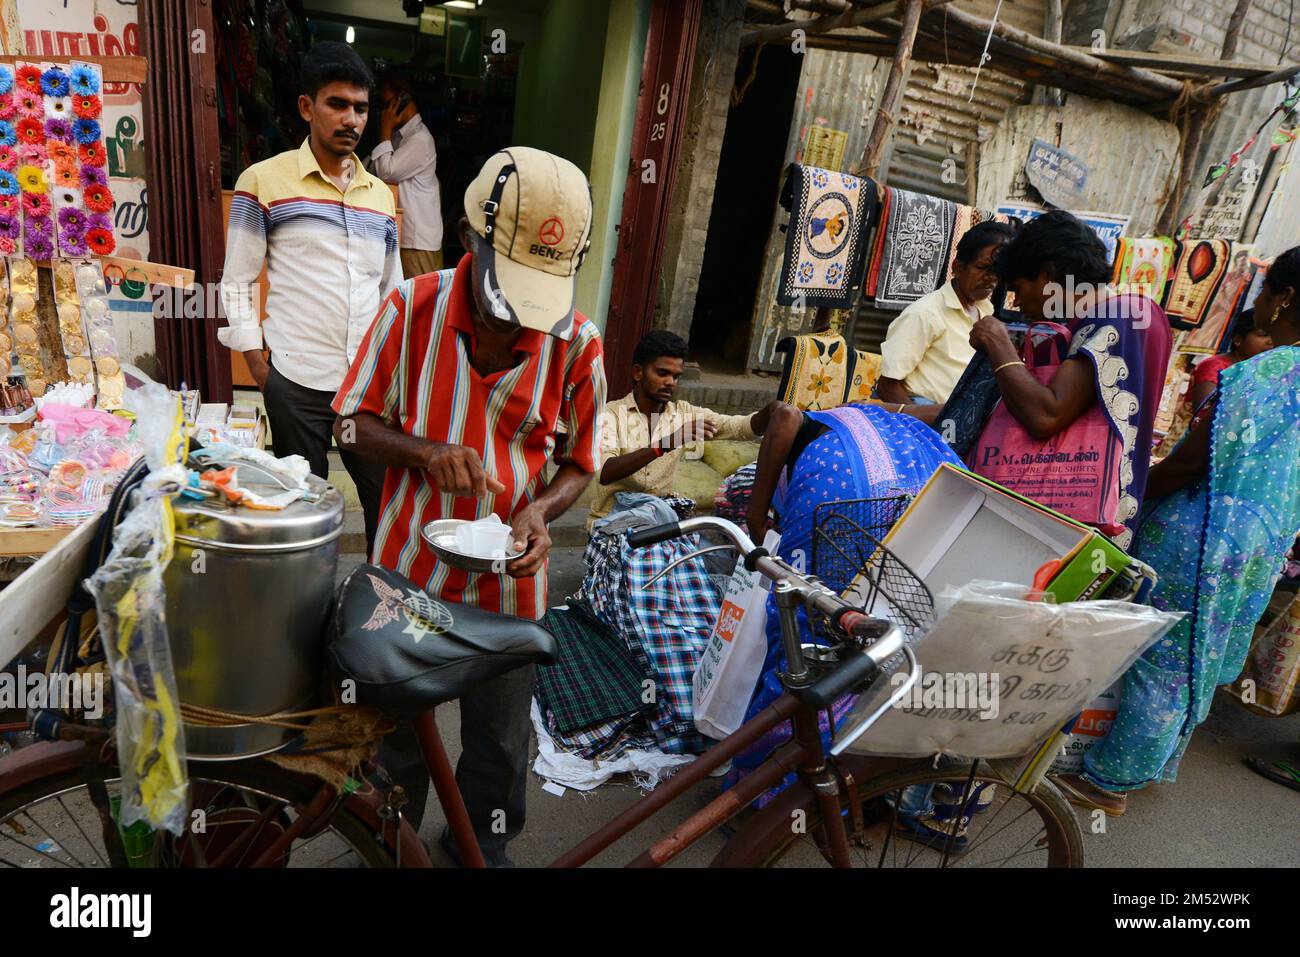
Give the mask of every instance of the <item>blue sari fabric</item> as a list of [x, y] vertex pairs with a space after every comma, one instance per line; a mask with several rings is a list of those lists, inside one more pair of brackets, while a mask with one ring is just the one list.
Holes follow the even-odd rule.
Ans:
[[1159, 609], [1189, 613], [1165, 638], [1146, 652], [1125, 675], [1119, 713], [1108, 736], [1084, 756], [1085, 775], [1095, 784], [1111, 790], [1130, 790], [1154, 781], [1173, 781], [1193, 730], [1207, 717], [1216, 687], [1233, 682], [1243, 668], [1255, 625], [1262, 614], [1282, 568], [1284, 555], [1300, 527], [1300, 348], [1281, 347], [1226, 368], [1220, 375], [1212, 426], [1210, 471], [1192, 486], [1147, 503], [1133, 553], [1153, 567], [1160, 577], [1151, 601]]
[[[811, 571], [814, 512], [819, 505], [842, 500], [916, 494], [942, 463], [963, 465], [933, 429], [910, 416], [890, 413], [878, 406], [852, 404], [808, 415], [830, 429], [804, 449], [774, 505], [780, 519], [781, 539], [777, 554], [798, 569]], [[767, 626], [768, 649], [761, 681], [746, 716], [747, 720], [778, 697], [783, 691], [777, 673], [784, 664], [778, 615], [773, 598], [769, 596]], [[813, 642], [810, 626], [800, 611], [802, 642]]]

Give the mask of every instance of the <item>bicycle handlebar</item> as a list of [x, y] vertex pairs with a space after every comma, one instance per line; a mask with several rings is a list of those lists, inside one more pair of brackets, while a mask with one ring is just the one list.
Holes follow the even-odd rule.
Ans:
[[760, 573], [773, 582], [791, 587], [806, 605], [828, 618], [845, 633], [857, 637], [874, 638], [885, 634], [891, 626], [888, 622], [864, 615], [814, 578], [799, 573], [785, 562], [770, 555], [766, 549], [756, 545], [743, 530], [731, 521], [711, 516], [701, 516], [639, 529], [628, 534], [627, 541], [631, 547], [640, 548], [694, 532], [713, 531], [722, 533], [740, 553], [746, 568]]

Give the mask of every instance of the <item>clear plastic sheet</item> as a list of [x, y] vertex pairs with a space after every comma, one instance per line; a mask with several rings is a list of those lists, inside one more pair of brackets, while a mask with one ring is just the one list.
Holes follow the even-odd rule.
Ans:
[[125, 827], [139, 821], [180, 836], [186, 824], [188, 796], [184, 737], [166, 628], [163, 574], [173, 555], [173, 517], [169, 494], [187, 479], [183, 460], [186, 444], [180, 402], [164, 386], [152, 384], [128, 394], [128, 407], [137, 417], [138, 433], [150, 471], [140, 488], [138, 500], [115, 530], [113, 548], [108, 558], [86, 584], [96, 600], [99, 626], [114, 686], [117, 741], [122, 778], [120, 824]]
[[[1022, 585], [977, 581], [960, 588], [946, 588], [935, 603], [940, 615], [934, 627], [912, 645], [922, 667], [922, 678], [898, 706], [885, 714], [849, 749], [861, 753], [901, 756], [946, 755], [967, 758], [1008, 758], [1026, 754], [1051, 736], [1101, 690], [1110, 686], [1149, 647], [1165, 635], [1183, 616], [1132, 603], [1112, 601], [1045, 602]], [[844, 733], [879, 704], [896, 685], [884, 682], [861, 696], [844, 725]]]

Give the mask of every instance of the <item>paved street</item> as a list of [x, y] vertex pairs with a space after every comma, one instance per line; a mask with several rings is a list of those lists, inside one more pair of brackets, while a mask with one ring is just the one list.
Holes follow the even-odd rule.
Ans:
[[[1221, 695], [1207, 723], [1199, 729], [1175, 784], [1154, 786], [1131, 797], [1125, 817], [1105, 820], [1105, 833], [1091, 833], [1091, 818], [1081, 819], [1085, 835], [1085, 861], [1091, 867], [1141, 867], [1300, 866], [1300, 843], [1295, 836], [1300, 814], [1300, 795], [1257, 776], [1242, 764], [1243, 755], [1300, 759], [1300, 713], [1276, 720], [1255, 716]], [[542, 866], [634, 802], [640, 794], [628, 781], [618, 779], [586, 794], [568, 790], [560, 797], [542, 790], [543, 782], [534, 775], [530, 782], [528, 827], [511, 846], [511, 856], [519, 866]], [[684, 819], [717, 794], [717, 781], [703, 782], [656, 820], [648, 823], [595, 861], [612, 867], [628, 861], [676, 822]], [[571, 546], [553, 550], [551, 600], [554, 604], [576, 587], [582, 575], [581, 548]], [[453, 760], [459, 754], [457, 708], [449, 704], [438, 711], [438, 720]], [[438, 861], [449, 864], [435, 841], [443, 820], [435, 802], [431, 801], [421, 833]], [[702, 866], [721, 848], [724, 839], [714, 834], [682, 857], [679, 864]], [[341, 573], [360, 557], [345, 557]]]

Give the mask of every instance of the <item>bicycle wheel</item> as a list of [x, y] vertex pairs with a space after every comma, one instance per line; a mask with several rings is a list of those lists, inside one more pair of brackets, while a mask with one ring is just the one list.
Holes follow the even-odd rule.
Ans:
[[[245, 846], [228, 856], [224, 866], [249, 866], [296, 818], [315, 795], [317, 785], [290, 776], [271, 765], [253, 761], [222, 763], [190, 762], [191, 809], [190, 828], [179, 839], [163, 831], [124, 838], [133, 865], [160, 867], [210, 867], [241, 835], [245, 837]], [[107, 867], [109, 859], [102, 836], [99, 814], [88, 793], [84, 773], [78, 769], [40, 778], [0, 796], [0, 867]], [[343, 803], [323, 825], [314, 825], [292, 843], [278, 864], [283, 867], [393, 867], [393, 855], [372, 828]], [[119, 794], [117, 778], [105, 781], [110, 800]], [[193, 810], [205, 812], [196, 820]]]
[[[934, 768], [927, 763], [907, 767], [870, 779], [854, 770], [865, 826], [859, 842], [853, 842], [847, 794], [840, 790], [854, 867], [1081, 867], [1083, 860], [1082, 835], [1073, 809], [1050, 782], [1044, 781], [1030, 794], [1016, 793], [982, 762], [972, 779], [969, 762]], [[830, 866], [817, 799], [805, 788], [794, 784], [756, 814], [732, 837], [712, 865], [735, 867]], [[895, 810], [903, 790], [914, 785], [942, 787], [956, 802], [936, 807], [954, 812], [943, 826], [953, 829], [953, 841], [944, 833], [931, 847], [922, 841], [933, 840], [933, 831], [922, 835], [903, 827]], [[960, 795], [972, 795], [962, 807]]]

